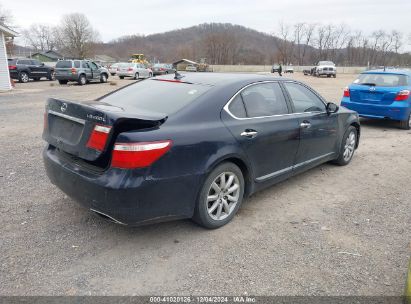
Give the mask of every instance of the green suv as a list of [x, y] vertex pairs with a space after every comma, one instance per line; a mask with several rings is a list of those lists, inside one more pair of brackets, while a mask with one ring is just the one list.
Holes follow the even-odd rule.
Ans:
[[70, 81], [78, 82], [78, 84], [83, 85], [91, 81], [99, 81], [103, 83], [107, 82], [109, 75], [108, 70], [92, 61], [88, 60], [62, 60], [57, 62], [55, 69], [55, 77], [59, 82], [61, 84], [66, 84]]

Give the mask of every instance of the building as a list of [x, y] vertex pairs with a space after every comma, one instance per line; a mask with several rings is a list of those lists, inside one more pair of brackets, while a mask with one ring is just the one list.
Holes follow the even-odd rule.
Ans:
[[12, 87], [8, 66], [8, 62], [6, 46], [6, 38], [9, 37], [13, 38], [19, 35], [18, 34], [18, 33], [5, 26], [0, 24], [0, 91], [3, 91], [10, 90]]
[[110, 66], [112, 64], [116, 63], [117, 61], [116, 59], [107, 55], [95, 55], [93, 59], [93, 61], [94, 61], [99, 64], [103, 66]]
[[32, 54], [31, 57], [31, 58], [36, 59], [42, 62], [56, 62], [59, 60], [65, 59], [64, 58], [64, 56], [54, 51], [50, 50], [49, 51], [45, 51]]
[[198, 65], [198, 63], [187, 59], [181, 59], [181, 60], [174, 62], [173, 65], [177, 70], [181, 71], [185, 71], [186, 67], [189, 65], [193, 65], [197, 67]]

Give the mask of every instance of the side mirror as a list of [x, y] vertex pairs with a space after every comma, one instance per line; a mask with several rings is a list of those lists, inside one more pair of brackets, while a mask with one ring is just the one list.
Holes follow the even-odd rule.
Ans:
[[339, 106], [331, 102], [329, 102], [328, 104], [327, 102], [326, 108], [326, 112], [329, 114], [335, 113], [339, 110]]

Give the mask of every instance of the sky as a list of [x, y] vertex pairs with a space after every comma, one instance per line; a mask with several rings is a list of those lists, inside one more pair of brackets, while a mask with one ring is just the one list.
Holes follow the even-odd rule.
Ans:
[[[344, 24], [354, 30], [361, 30], [366, 33], [370, 33], [376, 30], [383, 29], [387, 31], [396, 30], [402, 31], [407, 38], [411, 33], [411, 0], [276, 0], [152, 0], [148, 1], [142, 0], [71, 0], [67, 2], [52, 0], [0, 0], [0, 4], [11, 12], [14, 17], [14, 24], [21, 29], [29, 27], [33, 23], [43, 23], [57, 26], [62, 15], [75, 12], [80, 12], [86, 15], [95, 29], [99, 31], [102, 40], [106, 42], [124, 35], [159, 33], [204, 23], [217, 22], [239, 24], [266, 33], [275, 33], [278, 29], [280, 22], [289, 23], [303, 22]], [[411, 45], [407, 39], [405, 49], [411, 50]]]

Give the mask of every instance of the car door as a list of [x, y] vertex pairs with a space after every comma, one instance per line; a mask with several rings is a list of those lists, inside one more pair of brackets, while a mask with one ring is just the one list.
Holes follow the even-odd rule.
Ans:
[[94, 80], [99, 79], [100, 79], [100, 69], [98, 65], [94, 62], [90, 61], [89, 64], [89, 65], [91, 69], [92, 77]]
[[84, 72], [86, 74], [86, 78], [89, 80], [93, 78], [93, 76], [90, 64], [88, 63], [90, 62], [85, 61], [81, 61], [81, 68]]
[[282, 90], [278, 82], [260, 82], [248, 86], [235, 95], [225, 107], [223, 112], [228, 113], [222, 116], [224, 122], [238, 142], [245, 153], [252, 167], [254, 177], [256, 182], [274, 181], [286, 177], [291, 174], [298, 148], [299, 138], [299, 126], [298, 119], [290, 114], [291, 108], [288, 104], [285, 98]]
[[31, 60], [31, 64], [30, 67], [34, 77], [47, 77], [48, 73], [48, 67], [43, 63], [37, 60]]
[[338, 121], [336, 113], [330, 114], [326, 113], [326, 104], [320, 96], [308, 87], [296, 82], [283, 82], [293, 107], [293, 111], [299, 122], [300, 128], [300, 142], [296, 160], [295, 170], [307, 166], [312, 166], [330, 159], [336, 154]]

